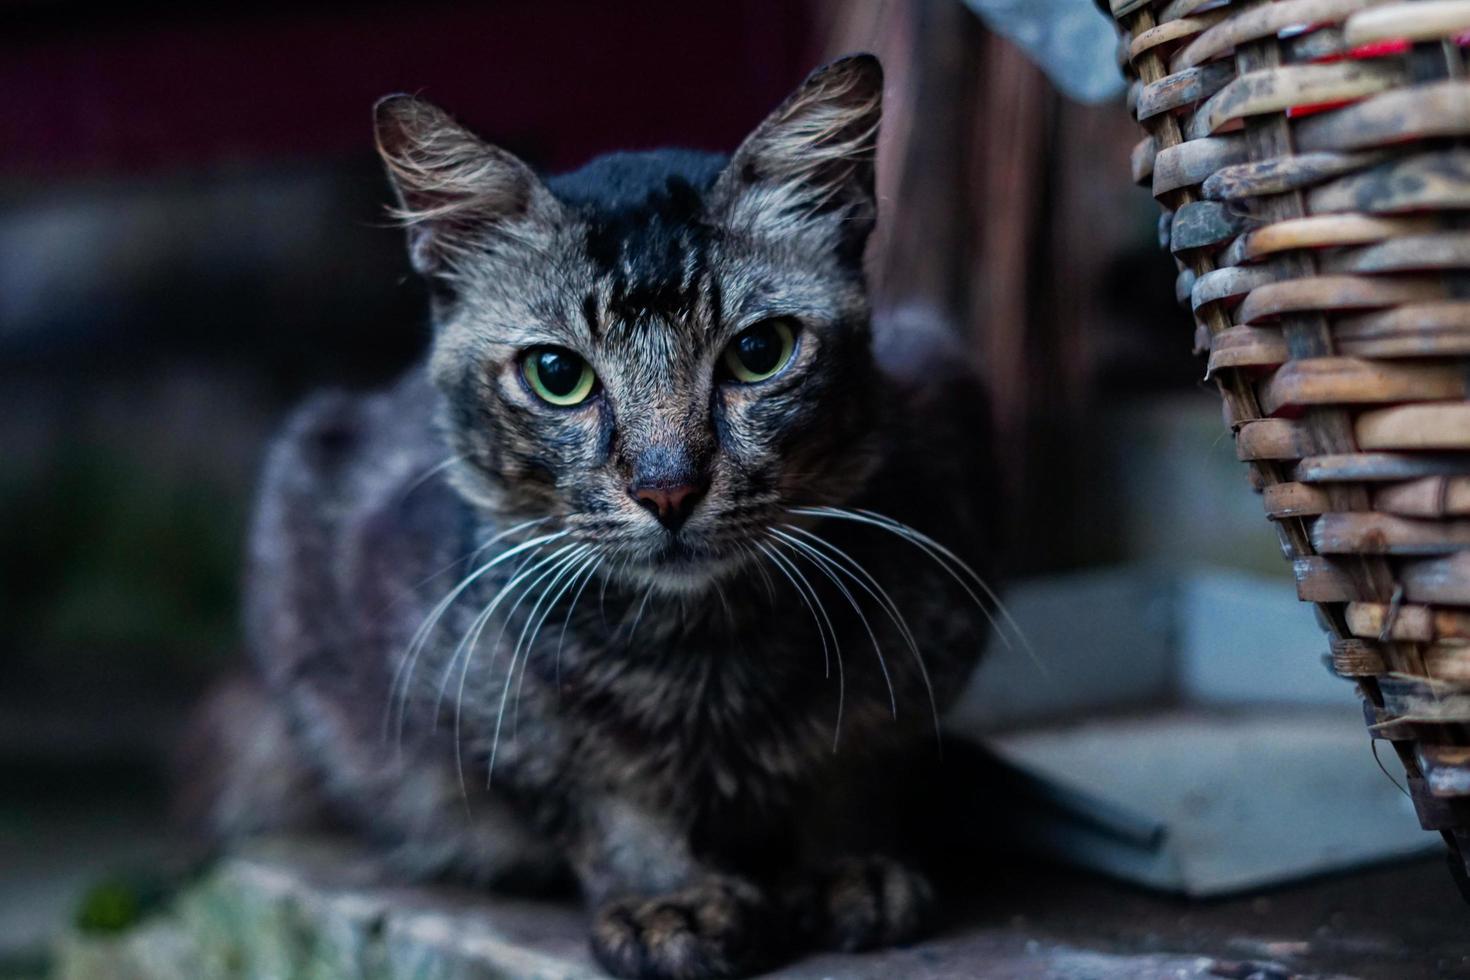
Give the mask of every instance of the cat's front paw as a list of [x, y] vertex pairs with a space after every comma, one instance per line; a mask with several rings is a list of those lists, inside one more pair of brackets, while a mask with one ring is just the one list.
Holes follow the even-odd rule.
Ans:
[[698, 980], [747, 976], [778, 961], [782, 947], [778, 918], [764, 891], [739, 878], [717, 876], [705, 879], [692, 886], [663, 896], [615, 900], [602, 905], [595, 913], [591, 937], [592, 951], [603, 967], [616, 976], [638, 980]]
[[851, 952], [905, 943], [919, 938], [932, 928], [938, 910], [934, 891], [927, 877], [912, 867], [881, 855], [843, 859], [818, 874], [804, 897], [809, 906], [801, 911], [815, 942], [823, 947]]

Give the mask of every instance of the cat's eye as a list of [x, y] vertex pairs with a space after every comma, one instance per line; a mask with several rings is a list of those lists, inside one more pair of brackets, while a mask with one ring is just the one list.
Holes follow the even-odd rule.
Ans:
[[522, 361], [523, 374], [532, 391], [545, 402], [561, 407], [570, 407], [583, 403], [592, 392], [597, 377], [591, 367], [582, 357], [562, 347], [539, 347], [526, 352]]
[[795, 349], [795, 332], [790, 321], [784, 318], [774, 318], [761, 321], [743, 331], [733, 339], [723, 352], [723, 364], [737, 381], [748, 384], [763, 381], [779, 373], [790, 362]]

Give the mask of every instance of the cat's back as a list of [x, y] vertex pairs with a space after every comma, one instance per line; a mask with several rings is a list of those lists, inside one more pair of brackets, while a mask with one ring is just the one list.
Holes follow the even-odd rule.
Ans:
[[369, 393], [330, 391], [314, 395], [292, 414], [267, 454], [250, 536], [246, 577], [246, 623], [248, 643], [269, 679], [283, 680], [309, 672], [344, 668], [359, 672], [375, 648], [400, 631], [396, 621], [413, 615], [414, 584], [428, 576], [465, 527], [464, 506], [441, 477], [448, 453], [434, 431], [435, 395], [422, 370], [415, 368], [387, 389]]

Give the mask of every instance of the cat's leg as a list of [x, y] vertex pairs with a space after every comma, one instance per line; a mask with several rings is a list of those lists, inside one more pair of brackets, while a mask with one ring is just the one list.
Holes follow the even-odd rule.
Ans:
[[794, 821], [801, 834], [800, 859], [792, 876], [784, 881], [783, 898], [807, 945], [815, 948], [856, 951], [911, 943], [936, 929], [942, 911], [930, 873], [943, 874], [958, 856], [946, 814], [958, 811], [954, 787], [977, 786], [979, 775], [961, 765], [966, 756], [959, 745], [942, 759], [919, 737], [887, 747], [886, 753], [834, 761], [831, 773], [806, 801]]
[[753, 879], [707, 867], [691, 855], [686, 836], [669, 822], [622, 800], [603, 800], [587, 811], [573, 860], [593, 911], [590, 943], [596, 959], [613, 975], [640, 980], [697, 980], [746, 976], [779, 963], [790, 954], [790, 935], [777, 895]]
[[921, 938], [934, 928], [938, 908], [933, 887], [924, 873], [907, 862], [878, 854], [842, 858], [814, 871], [786, 893], [785, 900], [804, 937], [816, 947], [852, 952], [904, 944]]
[[631, 895], [603, 902], [595, 909], [591, 940], [593, 951], [600, 963], [616, 976], [646, 980], [691, 980], [748, 976], [785, 958], [789, 945], [777, 906], [770, 893], [748, 879], [730, 875], [705, 874], [683, 888], [651, 896]]

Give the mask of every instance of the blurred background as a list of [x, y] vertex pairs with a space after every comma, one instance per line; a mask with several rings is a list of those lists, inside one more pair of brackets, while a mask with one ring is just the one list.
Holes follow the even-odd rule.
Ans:
[[1008, 504], [995, 523], [1012, 531], [1006, 563], [1014, 579], [1045, 581], [1083, 569], [1204, 564], [1274, 577], [1289, 604], [1291, 579], [1220, 423], [1216, 395], [1202, 386], [1186, 314], [1173, 303], [1173, 263], [1157, 249], [1155, 204], [1126, 178], [1135, 132], [1118, 97], [1090, 106], [1065, 97], [1027, 55], [958, 0], [644, 2], [636, 5], [518, 0], [482, 4], [343, 2], [89, 5], [62, 0], [5, 0], [0, 10], [0, 548], [0, 884], [13, 900], [0, 917], [0, 973], [35, 969], [57, 908], [115, 855], [160, 852], [167, 751], [198, 692], [240, 658], [236, 613], [243, 530], [264, 445], [292, 404], [319, 385], [376, 386], [411, 365], [427, 341], [424, 298], [384, 212], [389, 194], [372, 151], [369, 106], [385, 92], [415, 91], [448, 108], [472, 128], [545, 170], [570, 168], [603, 151], [677, 145], [727, 151], [814, 66], [834, 53], [867, 48], [883, 56], [889, 78], [880, 171], [882, 219], [870, 256], [877, 307], [896, 315], [936, 315], [955, 325], [990, 386]]
[[1118, 434], [1101, 431], [1095, 408], [1146, 392], [1192, 394], [1199, 371], [1170, 293], [1171, 269], [1153, 242], [1153, 204], [1125, 180], [1133, 134], [1116, 104], [1088, 108], [1062, 99], [1027, 59], [959, 3], [649, 3], [627, 10], [582, 3], [411, 4], [149, 4], [126, 12], [61, 3], [7, 5], [0, 74], [0, 332], [0, 621], [4, 621], [0, 755], [132, 760], [166, 742], [181, 705], [236, 654], [235, 605], [242, 535], [264, 442], [293, 402], [320, 385], [375, 386], [414, 361], [427, 340], [423, 297], [407, 266], [401, 235], [384, 220], [388, 191], [372, 149], [368, 109], [379, 95], [408, 89], [447, 106], [474, 129], [548, 171], [574, 167], [601, 151], [674, 145], [728, 150], [831, 51], [870, 48], [885, 56], [891, 80], [882, 172], [884, 224], [872, 258], [879, 306], [924, 305], [963, 329], [993, 389], [1017, 514], [998, 523], [1027, 528], [1014, 557], [1027, 573], [1115, 560], [1133, 547], [1099, 455]]

